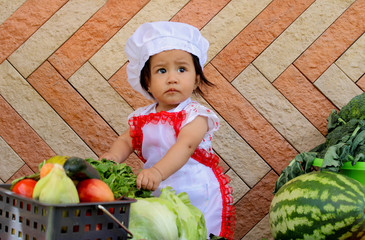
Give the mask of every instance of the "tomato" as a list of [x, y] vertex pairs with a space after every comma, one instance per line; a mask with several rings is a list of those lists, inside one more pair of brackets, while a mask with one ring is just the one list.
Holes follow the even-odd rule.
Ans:
[[18, 182], [13, 186], [12, 191], [18, 194], [22, 195], [26, 197], [32, 198], [33, 191], [35, 186], [37, 182], [33, 179], [23, 179]]

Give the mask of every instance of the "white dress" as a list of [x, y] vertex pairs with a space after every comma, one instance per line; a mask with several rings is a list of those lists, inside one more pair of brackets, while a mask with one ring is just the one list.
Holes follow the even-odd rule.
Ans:
[[150, 168], [163, 157], [173, 144], [175, 144], [180, 129], [193, 120], [198, 116], [203, 116], [208, 118], [208, 123], [209, 129], [201, 143], [185, 165], [176, 172], [162, 182], [153, 194], [158, 197], [161, 189], [167, 186], [171, 186], [177, 193], [184, 192], [188, 193], [191, 203], [202, 211], [206, 222], [208, 237], [210, 233], [232, 239], [234, 231], [235, 215], [232, 196], [231, 195], [231, 189], [228, 185], [230, 178], [222, 173], [222, 169], [218, 167], [219, 159], [213, 152], [211, 142], [214, 131], [218, 130], [219, 126], [219, 119], [212, 111], [197, 102], [193, 101], [189, 98], [180, 104], [174, 109], [167, 112], [163, 111], [156, 113], [156, 103], [138, 109], [129, 116], [130, 134], [133, 140], [133, 147], [141, 159], [145, 163], [143, 168]]

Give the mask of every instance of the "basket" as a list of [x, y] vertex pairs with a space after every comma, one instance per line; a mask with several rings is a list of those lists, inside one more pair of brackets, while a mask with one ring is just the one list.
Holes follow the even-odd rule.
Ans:
[[365, 186], [365, 162], [358, 162], [354, 165], [352, 165], [352, 162], [345, 162], [341, 169], [340, 173], [342, 173], [342, 174], [350, 177], [360, 182], [361, 183]]
[[88, 203], [70, 204], [62, 204], [54, 205], [46, 204], [21, 196], [10, 191], [10, 184], [0, 184], [0, 240], [11, 240], [15, 239], [36, 240], [71, 240], [75, 239], [80, 240], [122, 240], [130, 238], [132, 235], [127, 229], [129, 220], [130, 204], [137, 200], [128, 198], [111, 202]]
[[[349, 162], [345, 162], [341, 168], [339, 173], [345, 175], [354, 179], [358, 181], [364, 185], [365, 187], [365, 162], [358, 162], [354, 165], [352, 165], [352, 162], [348, 161]], [[321, 167], [323, 163], [323, 159], [315, 158], [313, 162], [313, 166], [320, 167]]]

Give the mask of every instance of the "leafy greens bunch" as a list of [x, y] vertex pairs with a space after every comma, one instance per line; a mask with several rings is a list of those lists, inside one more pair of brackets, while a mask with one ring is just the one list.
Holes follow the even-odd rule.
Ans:
[[275, 193], [288, 181], [298, 176], [316, 170], [313, 166], [313, 162], [315, 158], [323, 158], [323, 163], [320, 169], [335, 172], [339, 172], [344, 163], [350, 161], [351, 161], [354, 166], [358, 161], [365, 162], [365, 93], [361, 94], [356, 96], [337, 113], [337, 110], [332, 110], [327, 120], [327, 128], [326, 141], [308, 152], [304, 152], [297, 155], [282, 172], [277, 181], [276, 181], [274, 193]]
[[133, 172], [130, 166], [129, 166], [124, 163], [117, 163], [113, 161], [104, 159], [100, 160], [95, 160], [91, 158], [84, 159], [93, 166], [98, 171], [101, 176], [101, 180], [103, 180], [111, 189], [116, 199], [123, 195], [127, 197], [134, 198], [138, 197], [143, 198], [151, 197], [151, 191], [141, 189], [137, 189], [136, 180], [137, 176]]

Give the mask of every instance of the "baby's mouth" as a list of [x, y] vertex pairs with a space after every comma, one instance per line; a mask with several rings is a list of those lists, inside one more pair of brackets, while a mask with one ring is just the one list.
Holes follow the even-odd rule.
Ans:
[[171, 88], [166, 91], [166, 92], [171, 93], [176, 92], [178, 91], [174, 88]]

